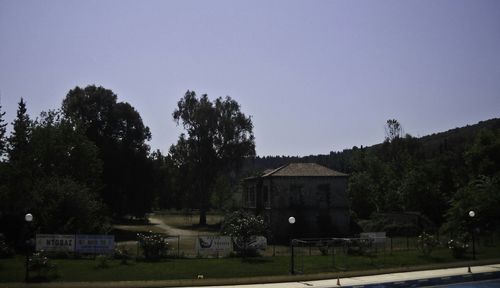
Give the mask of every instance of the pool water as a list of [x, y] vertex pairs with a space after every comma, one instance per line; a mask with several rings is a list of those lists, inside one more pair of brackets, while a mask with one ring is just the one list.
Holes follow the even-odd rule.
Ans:
[[491, 280], [481, 281], [462, 283], [444, 285], [432, 286], [430, 287], [440, 287], [445, 288], [443, 287], [456, 288], [477, 288], [475, 287], [484, 288], [500, 288], [500, 279], [495, 279]]

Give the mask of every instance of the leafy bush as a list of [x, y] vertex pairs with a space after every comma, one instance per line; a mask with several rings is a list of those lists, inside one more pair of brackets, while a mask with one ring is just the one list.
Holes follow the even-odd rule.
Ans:
[[10, 247], [7, 244], [3, 238], [2, 236], [0, 239], [0, 259], [3, 258], [10, 258], [14, 256], [15, 254], [14, 250]]
[[459, 258], [464, 258], [466, 252], [468, 248], [468, 244], [464, 240], [460, 239], [452, 239], [448, 241], [448, 248], [449, 248], [451, 252], [453, 257], [458, 259]]
[[154, 261], [158, 260], [167, 255], [169, 247], [169, 243], [167, 242], [165, 237], [161, 234], [157, 233], [152, 233], [151, 231], [148, 233], [138, 233], [137, 235], [139, 239], [139, 244], [143, 251], [145, 259], [150, 261]]
[[439, 246], [439, 241], [432, 235], [431, 235], [424, 232], [418, 237], [418, 245], [419, 251], [420, 249], [424, 256], [428, 256], [431, 254], [435, 247]]
[[120, 263], [124, 265], [128, 264], [128, 261], [132, 259], [132, 256], [127, 248], [123, 248], [119, 247], [114, 250], [114, 258], [120, 260]]
[[[57, 277], [57, 269], [56, 265], [51, 263], [50, 259], [47, 257], [43, 251], [35, 253], [28, 259], [28, 269], [30, 273], [30, 281], [40, 282], [44, 281], [48, 281]], [[35, 272], [35, 276], [31, 275], [31, 272]]]

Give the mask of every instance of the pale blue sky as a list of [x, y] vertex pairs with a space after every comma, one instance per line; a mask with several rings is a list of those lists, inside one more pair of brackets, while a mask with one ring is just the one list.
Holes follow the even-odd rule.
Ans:
[[137, 109], [153, 134], [151, 146], [166, 153], [170, 145], [175, 143], [181, 130], [174, 122], [171, 115], [178, 101], [188, 89], [200, 94], [207, 93], [211, 99], [228, 95], [237, 100], [247, 115], [252, 115], [258, 155], [297, 155], [322, 154], [362, 145], [366, 146], [384, 141], [384, 122], [390, 118], [398, 118], [407, 133], [421, 136], [500, 116], [500, 1], [439, 1], [267, 1], [42, 1], [0, 0], [0, 80], [1, 104], [9, 122], [13, 119], [19, 98], [24, 96], [33, 119], [43, 110], [58, 108], [67, 92], [76, 86], [101, 85], [114, 91], [120, 100], [129, 102]]

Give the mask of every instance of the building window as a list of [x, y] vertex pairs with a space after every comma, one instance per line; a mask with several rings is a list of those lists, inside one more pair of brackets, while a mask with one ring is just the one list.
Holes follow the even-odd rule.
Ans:
[[256, 187], [254, 186], [250, 186], [248, 192], [248, 205], [246, 205], [250, 208], [255, 208], [256, 206]]
[[297, 185], [294, 184], [290, 185], [290, 205], [295, 206], [303, 206], [304, 204], [304, 200], [303, 189], [302, 185]]
[[326, 207], [330, 206], [331, 202], [330, 184], [321, 184], [317, 186], [317, 200], [321, 207], [322, 206], [326, 206]]
[[271, 208], [270, 198], [270, 194], [269, 191], [268, 186], [263, 186], [263, 198], [264, 208]]

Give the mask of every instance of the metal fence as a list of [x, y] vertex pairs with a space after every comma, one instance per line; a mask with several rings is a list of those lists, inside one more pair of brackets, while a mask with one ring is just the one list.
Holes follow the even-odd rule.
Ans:
[[[168, 256], [174, 258], [184, 258], [205, 257], [209, 258], [216, 257], [223, 257], [228, 255], [214, 253], [201, 255], [196, 248], [196, 241], [201, 237], [214, 236], [201, 234], [192, 236], [178, 235], [170, 235], [165, 237], [169, 245]], [[395, 252], [414, 251], [419, 249], [419, 244], [418, 237], [385, 237], [375, 239], [373, 244], [370, 248], [370, 252], [376, 253], [377, 255], [390, 254]], [[298, 239], [296, 247], [298, 255], [302, 255], [313, 256], [336, 253], [339, 255], [344, 254], [348, 254], [349, 247], [345, 243], [341, 244], [337, 243], [334, 245], [330, 244], [326, 245], [329, 250], [327, 251], [320, 245], [320, 241], [327, 242], [333, 238], [326, 238], [324, 239]], [[268, 243], [265, 250], [260, 251], [261, 255], [266, 257], [279, 256], [291, 256], [291, 245]], [[132, 255], [139, 256], [143, 254], [137, 241], [118, 242], [118, 247], [127, 248]], [[484, 246], [493, 245], [500, 242], [500, 235], [491, 235], [477, 238], [476, 243], [477, 247]], [[446, 235], [436, 236], [440, 243], [439, 247], [446, 247], [447, 242], [454, 237]]]

